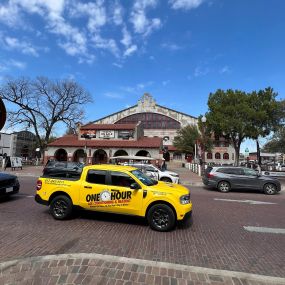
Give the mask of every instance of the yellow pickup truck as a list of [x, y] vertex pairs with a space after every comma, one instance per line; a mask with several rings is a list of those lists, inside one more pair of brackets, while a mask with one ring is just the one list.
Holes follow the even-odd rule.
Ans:
[[72, 214], [73, 208], [78, 207], [88, 210], [140, 216], [146, 217], [151, 228], [158, 231], [168, 231], [173, 229], [178, 221], [188, 221], [192, 219], [192, 206], [189, 189], [181, 185], [158, 181], [153, 180], [133, 166], [108, 165], [98, 165], [86, 166], [78, 170], [58, 169], [43, 174], [37, 181], [37, 192], [35, 196], [36, 202], [49, 206], [52, 216], [56, 219], [61, 220], [70, 218]]

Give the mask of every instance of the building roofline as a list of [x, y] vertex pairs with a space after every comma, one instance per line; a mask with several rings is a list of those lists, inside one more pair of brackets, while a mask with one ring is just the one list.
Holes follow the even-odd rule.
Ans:
[[121, 110], [108, 115], [100, 118], [96, 120], [83, 125], [82, 126], [82, 127], [87, 125], [90, 124], [94, 124], [96, 122], [107, 118], [122, 112], [128, 110], [137, 106], [137, 104], [132, 106], [131, 106], [127, 108]]
[[[89, 124], [93, 124], [97, 122], [105, 119], [112, 116], [125, 111], [138, 106], [138, 104], [131, 106], [127, 108], [121, 110], [108, 115], [100, 118], [96, 120], [85, 124], [80, 127], [84, 127], [87, 126]], [[190, 117], [194, 119], [198, 119], [197, 117], [181, 112], [164, 106], [157, 104], [156, 105], [156, 106], [162, 108], [167, 109], [174, 112]], [[142, 112], [140, 113], [144, 113], [146, 112]]]
[[175, 110], [161, 105], [156, 104], [156, 106], [160, 107], [161, 108], [167, 109], [174, 112], [179, 113], [183, 115], [188, 116], [195, 119], [199, 119], [198, 118], [188, 114]]

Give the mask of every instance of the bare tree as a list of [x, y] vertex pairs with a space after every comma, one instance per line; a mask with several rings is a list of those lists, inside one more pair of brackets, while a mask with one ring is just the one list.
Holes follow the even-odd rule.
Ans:
[[61, 122], [65, 124], [69, 128], [75, 128], [76, 122], [82, 120], [84, 116], [83, 104], [91, 102], [91, 97], [89, 93], [75, 81], [66, 79], [62, 80], [51, 80], [45, 77], [38, 77], [33, 80], [26, 78], [12, 79], [8, 79], [0, 87], [0, 95], [3, 99], [15, 104], [17, 109], [8, 111], [8, 118], [9, 126], [12, 127], [19, 124], [26, 127], [31, 127], [35, 132], [41, 152], [44, 153], [55, 125]]

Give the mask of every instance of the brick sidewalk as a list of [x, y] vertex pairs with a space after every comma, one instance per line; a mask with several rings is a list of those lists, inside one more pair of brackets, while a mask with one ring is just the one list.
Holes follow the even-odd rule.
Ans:
[[137, 284], [158, 285], [262, 285], [285, 285], [285, 278], [272, 277], [245, 273], [211, 269], [167, 263], [98, 254], [64, 254], [39, 257], [34, 257], [0, 263], [0, 285], [17, 284], [22, 285], [33, 284], [37, 285], [74, 284], [88, 284], [133, 285]]

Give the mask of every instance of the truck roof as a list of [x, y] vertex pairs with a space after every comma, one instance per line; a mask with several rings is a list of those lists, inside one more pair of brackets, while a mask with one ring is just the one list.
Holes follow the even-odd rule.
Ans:
[[84, 169], [88, 169], [105, 170], [122, 171], [132, 171], [138, 168], [131, 166], [116, 165], [110, 164], [97, 164], [99, 165], [95, 165], [85, 166]]

